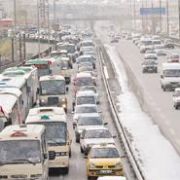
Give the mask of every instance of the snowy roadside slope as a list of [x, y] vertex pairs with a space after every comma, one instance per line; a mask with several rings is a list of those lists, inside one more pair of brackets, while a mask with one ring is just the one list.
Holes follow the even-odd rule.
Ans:
[[135, 95], [129, 90], [127, 77], [122, 63], [115, 48], [109, 45], [104, 45], [110, 57], [118, 78], [119, 83], [122, 89], [122, 93], [118, 98], [119, 101], [120, 111], [119, 115], [124, 128], [128, 131], [129, 137], [131, 139], [133, 148], [139, 162], [143, 168], [147, 180], [180, 180], [180, 157], [176, 152], [173, 147], [168, 141], [161, 133], [158, 128], [157, 125], [153, 124], [152, 119], [144, 112], [142, 110]]

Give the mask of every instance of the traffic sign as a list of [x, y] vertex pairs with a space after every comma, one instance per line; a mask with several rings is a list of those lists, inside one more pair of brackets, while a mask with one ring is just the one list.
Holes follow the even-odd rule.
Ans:
[[160, 7], [162, 8], [157, 7], [159, 8], [154, 7], [152, 8], [140, 8], [140, 15], [144, 16], [151, 15], [161, 15], [159, 14], [164, 15], [166, 14], [166, 8]]

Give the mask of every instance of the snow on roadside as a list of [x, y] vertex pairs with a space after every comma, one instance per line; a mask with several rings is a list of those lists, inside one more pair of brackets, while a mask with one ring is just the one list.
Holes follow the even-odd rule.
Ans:
[[128, 83], [126, 73], [123, 65], [116, 51], [115, 47], [107, 45], [105, 47], [111, 59], [113, 65], [117, 74], [119, 83], [121, 85], [122, 91], [121, 95], [118, 97], [121, 110], [119, 114], [121, 121], [123, 125], [131, 136], [132, 141], [132, 145], [137, 157], [143, 168], [147, 180], [180, 180], [180, 158], [179, 156], [172, 146], [168, 141], [161, 133], [157, 126], [153, 123], [151, 118], [144, 112], [142, 110], [135, 95], [130, 91], [128, 87]]

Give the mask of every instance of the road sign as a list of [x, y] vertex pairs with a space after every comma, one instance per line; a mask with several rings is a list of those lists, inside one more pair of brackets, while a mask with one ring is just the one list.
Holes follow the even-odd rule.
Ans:
[[140, 8], [140, 15], [144, 16], [151, 15], [161, 15], [159, 14], [164, 15], [166, 14], [166, 8], [160, 7], [162, 8], [157, 7], [159, 8], [153, 7], [155, 8]]

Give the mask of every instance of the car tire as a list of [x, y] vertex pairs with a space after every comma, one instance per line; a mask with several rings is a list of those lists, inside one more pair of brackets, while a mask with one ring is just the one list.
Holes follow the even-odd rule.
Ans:
[[68, 174], [69, 172], [69, 167], [65, 167], [67, 168], [64, 168], [64, 174]]
[[71, 149], [69, 151], [69, 158], [71, 158], [72, 154]]
[[178, 108], [180, 107], [176, 105], [174, 106], [176, 110], [180, 109]]
[[79, 143], [80, 142], [78, 138], [76, 138], [76, 143]]

